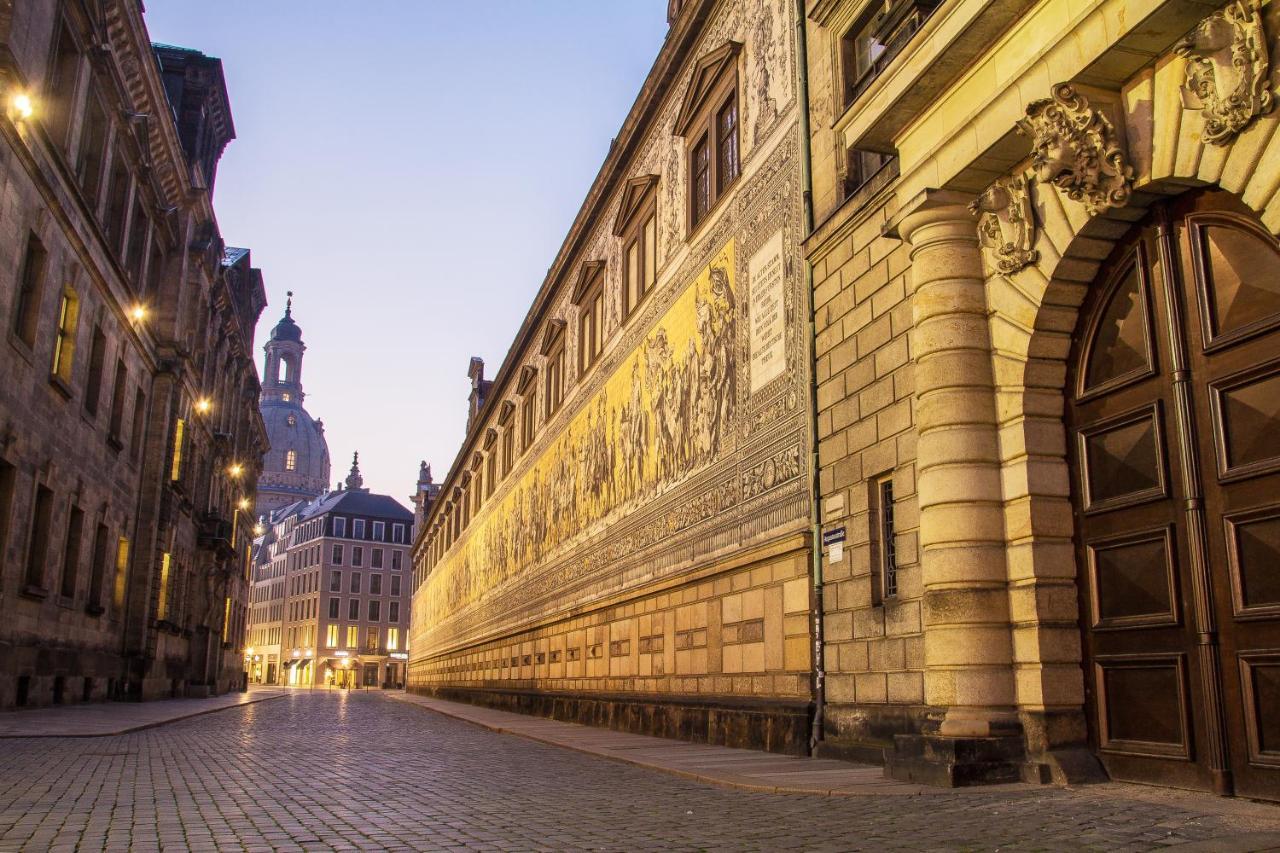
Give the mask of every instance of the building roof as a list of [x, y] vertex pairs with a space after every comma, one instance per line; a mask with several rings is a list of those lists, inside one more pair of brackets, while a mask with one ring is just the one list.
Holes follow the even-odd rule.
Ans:
[[348, 513], [354, 515], [377, 517], [413, 522], [413, 513], [393, 498], [387, 495], [376, 494], [360, 489], [330, 492], [322, 495], [310, 504], [302, 514], [301, 519], [306, 520], [334, 512]]

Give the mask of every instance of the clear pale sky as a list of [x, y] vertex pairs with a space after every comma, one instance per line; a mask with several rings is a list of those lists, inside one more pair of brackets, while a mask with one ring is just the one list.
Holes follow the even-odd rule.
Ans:
[[464, 435], [470, 355], [483, 357], [493, 377], [666, 34], [666, 0], [360, 0], [147, 0], [145, 16], [152, 40], [200, 50], [223, 60], [237, 136], [221, 158], [214, 201], [225, 242], [251, 248], [254, 265], [262, 269], [270, 303], [259, 322], [255, 353], [262, 372], [262, 343], [283, 312], [286, 291], [294, 290], [294, 313], [308, 347], [302, 373], [308, 411], [325, 422], [335, 481], [344, 478], [357, 449], [366, 486], [404, 501], [414, 488], [419, 460], [432, 462], [437, 480], [443, 479]]

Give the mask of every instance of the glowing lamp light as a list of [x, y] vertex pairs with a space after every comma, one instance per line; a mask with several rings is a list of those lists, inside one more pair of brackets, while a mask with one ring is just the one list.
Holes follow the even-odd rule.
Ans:
[[249, 502], [247, 498], [241, 498], [238, 502], [237, 506], [241, 511], [249, 509]]
[[253, 529], [256, 536], [262, 536], [265, 532], [265, 527], [261, 524], [255, 524]]
[[228, 467], [227, 472], [231, 477], [236, 478], [240, 477], [243, 473], [244, 469], [242, 464], [238, 463], [235, 463]]
[[208, 413], [212, 407], [212, 403], [210, 399], [206, 397], [200, 397], [195, 403], [195, 407], [198, 412], [202, 414]]
[[136, 322], [141, 322], [145, 320], [147, 316], [147, 311], [146, 307], [140, 304], [137, 304], [132, 307], [129, 312], [129, 316]]
[[32, 98], [27, 93], [16, 93], [12, 99], [12, 106], [15, 113], [23, 120], [31, 118], [34, 112], [34, 104]]
[[246, 655], [251, 656], [255, 655], [254, 654], [254, 648], [249, 646], [246, 650]]

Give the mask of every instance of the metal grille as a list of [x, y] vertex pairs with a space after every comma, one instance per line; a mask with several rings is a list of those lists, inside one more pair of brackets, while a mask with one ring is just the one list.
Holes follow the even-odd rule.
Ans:
[[880, 492], [882, 555], [883, 588], [885, 597], [897, 596], [897, 575], [893, 493], [892, 480], [887, 479], [880, 484]]

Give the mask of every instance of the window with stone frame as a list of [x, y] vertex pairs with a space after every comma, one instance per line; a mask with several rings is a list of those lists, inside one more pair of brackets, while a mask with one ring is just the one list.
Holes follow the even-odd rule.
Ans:
[[27, 239], [22, 266], [17, 279], [16, 297], [12, 313], [12, 333], [28, 350], [34, 347], [38, 328], [41, 293], [47, 260], [47, 255], [41, 242], [34, 233], [30, 233]]
[[554, 320], [549, 323], [544, 333], [542, 351], [545, 361], [543, 389], [544, 393], [544, 417], [549, 420], [559, 409], [563, 401], [565, 390], [565, 325], [563, 321]]
[[521, 397], [520, 411], [521, 433], [521, 440], [520, 453], [527, 452], [533, 444], [536, 437], [536, 392], [537, 388], [536, 377], [536, 369], [527, 366], [522, 372], [517, 392]]
[[69, 149], [77, 99], [77, 86], [82, 65], [82, 52], [68, 22], [62, 20], [58, 25], [52, 55], [51, 64], [47, 78], [49, 89], [44, 100], [44, 114], [50, 138], [62, 149]]
[[583, 377], [598, 360], [603, 348], [604, 340], [603, 324], [605, 319], [605, 263], [601, 261], [591, 261], [584, 264], [574, 289], [572, 300], [577, 308], [578, 316], [577, 332], [578, 336], [578, 378]]
[[128, 374], [127, 367], [123, 358], [118, 358], [115, 369], [109, 413], [108, 428], [108, 437], [116, 449], [122, 448], [122, 433], [125, 396]]
[[499, 431], [501, 435], [501, 476], [505, 477], [510, 473], [514, 465], [515, 453], [514, 404], [505, 401], [499, 419]]
[[889, 65], [937, 7], [941, 4], [941, 0], [891, 0], [887, 3], [873, 2], [845, 31], [839, 43], [840, 70], [844, 107], [851, 105]]
[[[495, 489], [498, 478], [498, 455], [496, 446], [491, 441], [486, 450], [484, 466], [484, 474], [485, 498], [491, 497]], [[494, 440], [496, 442], [496, 432]]]
[[51, 369], [51, 375], [65, 392], [69, 395], [76, 344], [79, 312], [79, 297], [72, 288], [66, 287], [61, 295], [55, 330], [54, 348]]
[[646, 175], [628, 180], [624, 188], [618, 216], [614, 224], [614, 234], [622, 241], [622, 315], [624, 319], [630, 317], [653, 289], [656, 279], [656, 189], [659, 179], [657, 175]]
[[97, 416], [101, 395], [101, 389], [106, 357], [107, 338], [101, 324], [95, 323], [92, 330], [89, 363], [84, 393], [83, 405], [86, 413], [92, 417]]
[[100, 197], [104, 181], [106, 148], [111, 126], [107, 111], [98, 93], [98, 79], [93, 75], [86, 102], [85, 115], [78, 148], [76, 172], [84, 198], [91, 212], [97, 217]]
[[735, 42], [727, 42], [700, 59], [696, 65], [676, 119], [675, 133], [685, 138], [687, 146], [688, 202], [689, 230], [693, 232], [705, 219], [741, 173], [737, 60], [742, 46]]

